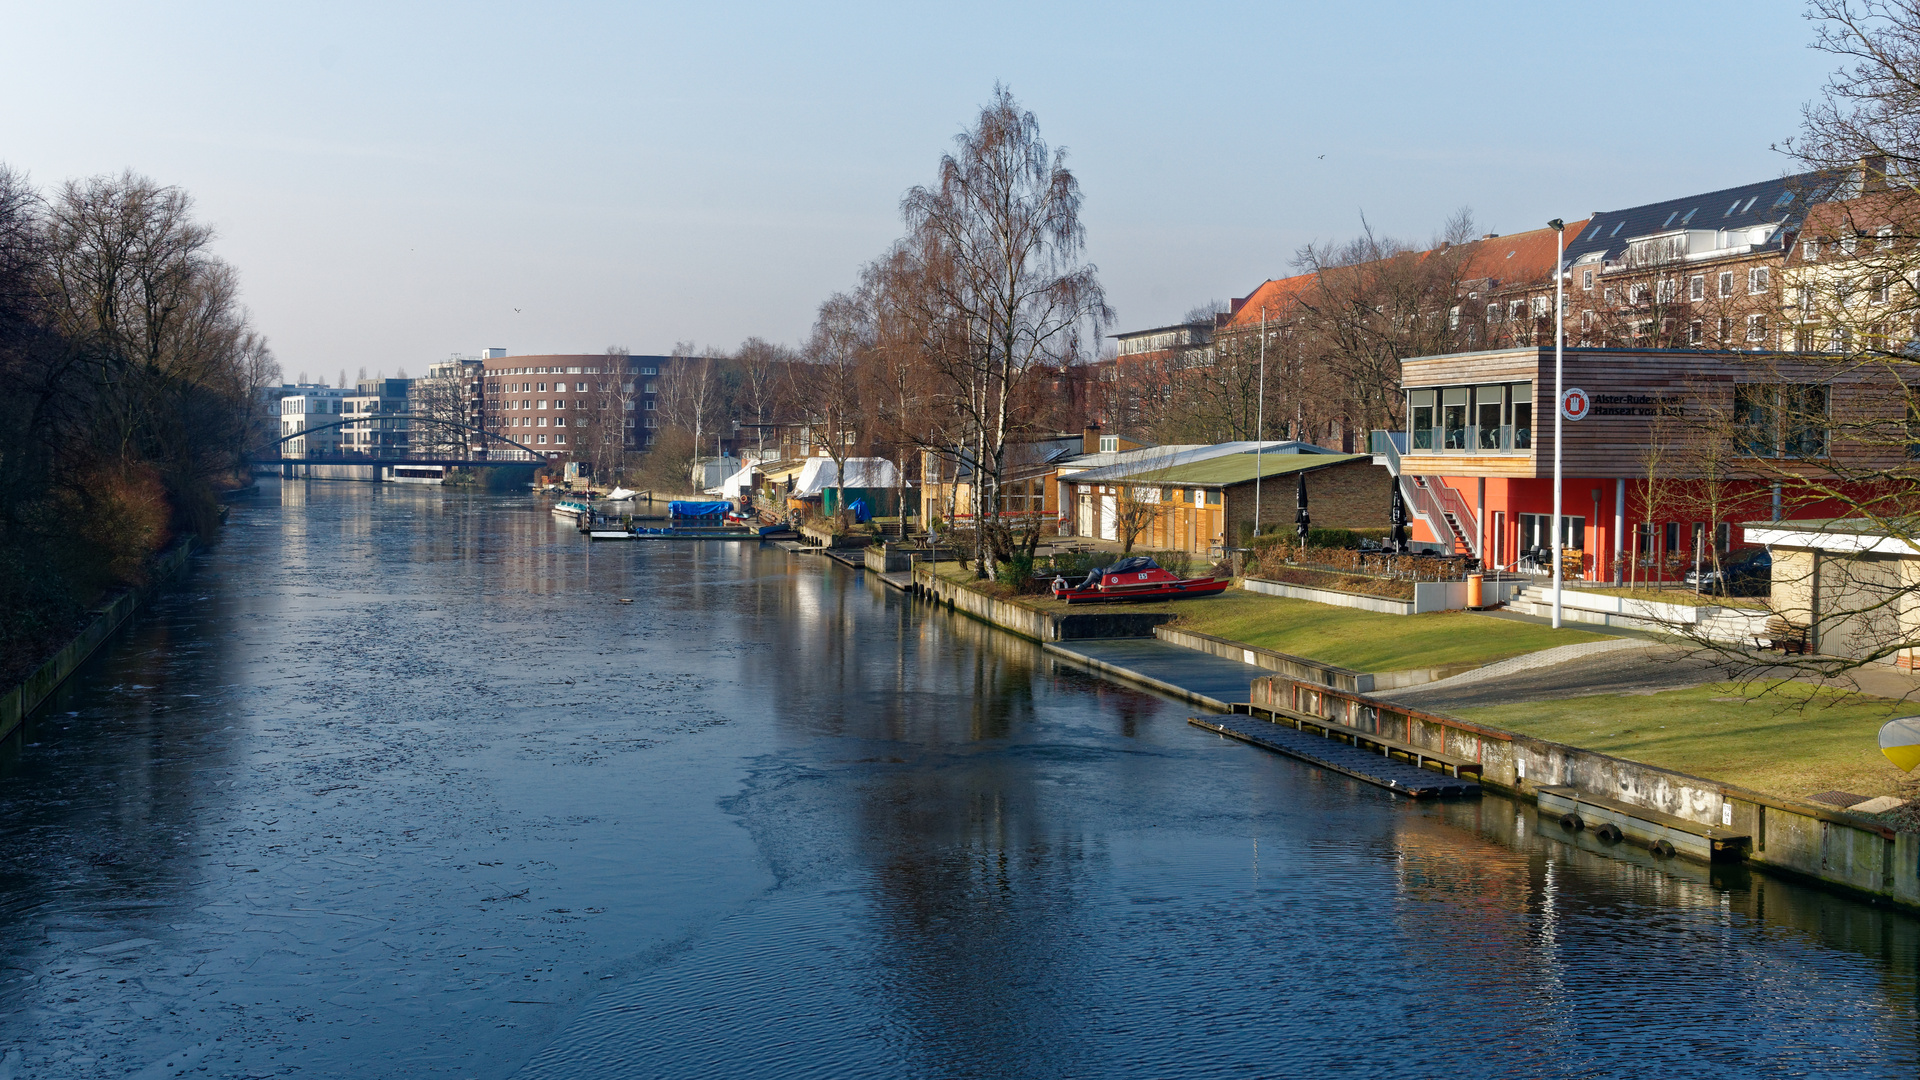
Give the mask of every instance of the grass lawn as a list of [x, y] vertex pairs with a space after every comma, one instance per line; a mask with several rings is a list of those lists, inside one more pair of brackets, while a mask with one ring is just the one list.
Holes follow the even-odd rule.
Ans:
[[1840, 693], [1795, 681], [1744, 688], [1720, 684], [1642, 695], [1605, 695], [1454, 711], [1461, 717], [1791, 799], [1838, 788], [1868, 797], [1894, 794], [1913, 799], [1916, 781], [1891, 764], [1878, 750], [1877, 731], [1889, 719], [1915, 711], [1910, 703]]
[[[1044, 596], [1002, 597], [1042, 610], [1056, 612], [1114, 610], [1179, 613], [1179, 625], [1192, 630], [1366, 672], [1485, 663], [1556, 646], [1603, 639], [1605, 635], [1549, 627], [1463, 612], [1441, 612], [1409, 616], [1391, 615], [1260, 594], [1234, 588], [1217, 597], [1160, 603], [1071, 606]], [[940, 563], [939, 570], [943, 577], [971, 583], [971, 572], [958, 564]]]
[[1367, 672], [1485, 663], [1557, 646], [1606, 639], [1604, 635], [1495, 618], [1468, 612], [1435, 612], [1409, 616], [1385, 614], [1234, 590], [1216, 599], [1187, 602], [1180, 625], [1196, 631]]

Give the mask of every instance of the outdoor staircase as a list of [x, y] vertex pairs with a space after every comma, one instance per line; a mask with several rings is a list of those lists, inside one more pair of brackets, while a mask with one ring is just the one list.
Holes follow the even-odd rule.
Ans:
[[1425, 477], [1415, 475], [1406, 477], [1417, 489], [1421, 489], [1428, 497], [1424, 500], [1409, 500], [1410, 504], [1416, 502], [1431, 503], [1431, 508], [1438, 511], [1438, 515], [1450, 535], [1455, 551], [1478, 554], [1473, 539], [1473, 531], [1464, 525], [1456, 511], [1447, 507], [1442, 499], [1437, 496]]
[[1405, 432], [1374, 431], [1371, 437], [1371, 448], [1376, 464], [1385, 464], [1398, 485], [1408, 510], [1426, 524], [1436, 537], [1447, 537], [1454, 552], [1482, 557], [1477, 541], [1479, 530], [1477, 519], [1458, 492], [1444, 484], [1430, 484], [1425, 476], [1408, 474], [1403, 471], [1401, 459]]

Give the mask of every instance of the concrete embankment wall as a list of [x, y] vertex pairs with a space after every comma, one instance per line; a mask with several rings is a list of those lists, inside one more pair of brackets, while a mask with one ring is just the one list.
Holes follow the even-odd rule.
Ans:
[[1167, 643], [1264, 668], [1294, 679], [1354, 692], [1367, 693], [1374, 690], [1374, 676], [1306, 658], [1257, 647], [1193, 631], [1162, 625], [1153, 628], [1154, 636]]
[[91, 620], [74, 639], [20, 684], [0, 697], [0, 739], [10, 734], [37, 708], [117, 629], [169, 579], [181, 572], [196, 545], [190, 538], [182, 541], [157, 560], [148, 586], [126, 592], [95, 611]]
[[948, 606], [952, 610], [1031, 639], [1043, 642], [1104, 638], [1152, 636], [1155, 627], [1174, 618], [1170, 613], [1101, 612], [1048, 612], [988, 596], [937, 576], [931, 566], [921, 565], [914, 568], [913, 582], [916, 593]]
[[1920, 835], [1898, 832], [1871, 819], [1783, 799], [1729, 785], [1453, 717], [1420, 711], [1383, 699], [1284, 676], [1255, 679], [1251, 695], [1255, 706], [1321, 718], [1480, 763], [1484, 785], [1532, 799], [1542, 787], [1566, 787], [1701, 824], [1734, 830], [1752, 837], [1749, 861], [1760, 867], [1792, 873], [1882, 900], [1920, 910]]
[[[1406, 615], [1437, 611], [1465, 609], [1468, 595], [1466, 582], [1415, 582], [1413, 600], [1407, 601], [1329, 589], [1317, 588], [1255, 578], [1243, 578], [1240, 586], [1247, 591], [1387, 614]], [[1503, 603], [1526, 588], [1526, 583], [1518, 581], [1486, 582], [1483, 587], [1483, 604]]]

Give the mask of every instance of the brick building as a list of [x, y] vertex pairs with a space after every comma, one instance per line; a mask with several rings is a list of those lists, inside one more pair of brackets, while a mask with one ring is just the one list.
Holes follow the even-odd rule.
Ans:
[[[651, 442], [662, 371], [677, 360], [669, 356], [617, 356], [605, 354], [545, 354], [516, 356], [490, 355], [482, 360], [482, 422], [488, 431], [500, 433], [551, 457], [570, 456], [590, 441], [589, 428], [613, 426], [628, 449], [643, 449]], [[518, 451], [494, 449], [495, 458], [524, 456]]]

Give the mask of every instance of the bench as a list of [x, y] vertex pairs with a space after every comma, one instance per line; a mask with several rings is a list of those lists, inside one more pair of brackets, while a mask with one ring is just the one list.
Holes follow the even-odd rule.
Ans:
[[1809, 637], [1807, 627], [1792, 622], [1781, 616], [1775, 615], [1767, 620], [1763, 631], [1755, 636], [1756, 648], [1778, 648], [1784, 653], [1804, 654], [1808, 651]]

